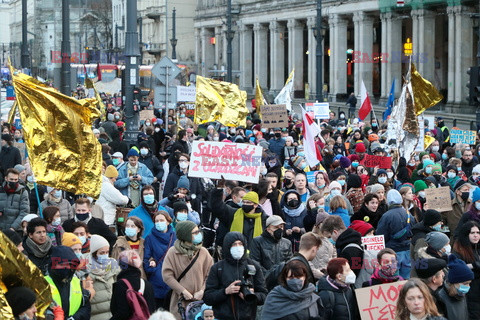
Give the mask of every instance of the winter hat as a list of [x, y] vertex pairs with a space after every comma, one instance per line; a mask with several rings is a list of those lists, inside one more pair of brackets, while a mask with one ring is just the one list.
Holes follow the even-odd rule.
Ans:
[[14, 166], [14, 169], [18, 171], [20, 173], [26, 170], [25, 166], [21, 165], [22, 164], [18, 164]]
[[259, 198], [257, 193], [252, 191], [250, 191], [243, 197], [243, 201], [248, 200], [246, 201], [250, 201], [256, 204], [260, 203], [259, 202]]
[[400, 193], [395, 189], [391, 189], [387, 194], [387, 202], [388, 206], [402, 204], [403, 200], [403, 199]]
[[109, 247], [110, 246], [108, 241], [103, 237], [95, 234], [91, 236], [90, 241], [90, 251], [91, 253], [95, 253], [97, 251], [101, 248], [107, 246]]
[[426, 279], [433, 276], [439, 271], [445, 268], [447, 265], [446, 261], [442, 259], [435, 258], [432, 258], [428, 259], [423, 259], [421, 263], [416, 264], [415, 270], [416, 270], [418, 277], [422, 279]]
[[438, 172], [442, 173], [442, 169], [441, 164], [437, 163], [438, 164], [434, 164], [433, 167], [432, 173]]
[[429, 159], [425, 159], [424, 161], [423, 159], [423, 168], [425, 168], [430, 165], [434, 166], [432, 165], [436, 164], [431, 160]]
[[280, 225], [285, 224], [285, 223], [281, 217], [277, 215], [271, 215], [271, 216], [267, 218], [266, 223], [266, 227], [270, 226], [271, 225], [276, 226]]
[[93, 134], [100, 134], [100, 130], [96, 129], [94, 129], [92, 130]]
[[184, 175], [182, 176], [181, 176], [177, 183], [177, 188], [183, 188], [189, 190], [190, 186], [190, 183], [188, 177]]
[[475, 202], [480, 200], [480, 188], [476, 187], [474, 191], [473, 190], [472, 201], [474, 204]]
[[173, 208], [174, 214], [175, 214], [180, 211], [189, 211], [187, 204], [183, 201], [177, 201], [173, 204]]
[[382, 145], [378, 142], [373, 142], [370, 147], [370, 149], [372, 152], [376, 152], [377, 150], [382, 149], [381, 146]]
[[449, 237], [445, 234], [441, 232], [434, 231], [427, 234], [425, 240], [427, 244], [435, 250], [438, 251], [442, 249], [443, 247], [449, 243]]
[[362, 184], [362, 181], [360, 177], [356, 174], [350, 174], [347, 179], [346, 181], [348, 188], [360, 188]]
[[8, 142], [12, 141], [13, 138], [12, 137], [10, 134], [2, 134], [1, 136], [1, 140], [6, 140], [4, 141]]
[[82, 244], [80, 240], [74, 233], [66, 232], [65, 232], [62, 237], [62, 245], [69, 247], [71, 247], [76, 244]]
[[[454, 170], [456, 174], [457, 173], [458, 173], [457, 167], [452, 165], [450, 165], [446, 167], [446, 172], [449, 172], [450, 170]], [[480, 165], [476, 165], [479, 166], [479, 174], [480, 172]]]
[[115, 152], [112, 156], [112, 157], [119, 158], [123, 159], [123, 155], [122, 153], [117, 151], [118, 152]]
[[304, 160], [305, 160], [305, 158], [301, 156], [297, 156], [295, 157], [294, 157], [292, 161], [294, 166], [297, 167], [299, 167], [300, 163]]
[[181, 221], [177, 223], [175, 227], [176, 229], [176, 234], [177, 238], [181, 241], [192, 242], [192, 231], [197, 225], [193, 222], [188, 220], [186, 221]]
[[358, 232], [362, 235], [362, 238], [364, 236], [374, 229], [372, 225], [364, 221], [360, 220], [353, 220], [349, 227]]
[[403, 187], [407, 187], [411, 188], [412, 192], [415, 193], [415, 188], [413, 184], [406, 182], [408, 183], [404, 183], [399, 186], [401, 187], [398, 187], [398, 191], [399, 190]]
[[40, 217], [38, 215], [34, 214], [27, 214], [27, 215], [23, 217], [22, 222], [26, 222], [29, 223], [32, 219]]
[[332, 181], [329, 186], [329, 189], [332, 190], [334, 188], [338, 188], [342, 189], [342, 187], [339, 182], [335, 181]]
[[127, 158], [132, 157], [130, 156], [134, 156], [138, 157], [139, 155], [138, 151], [132, 148], [132, 149], [129, 150], [127, 154]]
[[368, 186], [368, 190], [369, 189], [368, 193], [371, 193], [376, 194], [378, 191], [386, 189], [384, 187], [384, 186], [378, 183]]
[[387, 175], [387, 171], [384, 169], [379, 169], [377, 172], [377, 177], [383, 174], [386, 175]]
[[30, 308], [35, 303], [36, 299], [36, 294], [30, 289], [26, 287], [18, 286], [20, 287], [15, 287], [11, 288], [5, 293], [5, 297], [12, 310], [13, 315], [16, 317], [24, 312]]
[[424, 151], [423, 151], [419, 153], [419, 159], [422, 159], [425, 155], [429, 155], [429, 153]]
[[352, 154], [347, 157], [349, 158], [351, 162], [357, 161], [361, 161], [360, 160], [359, 156], [355, 154]]
[[379, 139], [378, 135], [376, 134], [372, 134], [368, 135], [368, 138], [369, 142], [378, 141]]
[[317, 226], [324, 222], [330, 215], [327, 212], [323, 210], [317, 212], [316, 220], [316, 224]]
[[465, 281], [470, 281], [474, 279], [474, 274], [466, 264], [463, 260], [459, 259], [453, 254], [449, 256], [448, 267], [449, 269], [447, 278], [449, 283], [453, 284], [467, 282]]
[[362, 143], [357, 143], [355, 146], [355, 152], [358, 153], [365, 153], [366, 151], [365, 145]]
[[473, 167], [472, 171], [472, 175], [474, 173], [476, 173], [480, 174], [480, 164], [477, 164], [477, 165]]
[[419, 192], [424, 190], [428, 188], [426, 184], [423, 180], [416, 180], [414, 184], [415, 192]]
[[117, 178], [118, 176], [118, 172], [116, 168], [112, 165], [108, 165], [105, 171], [105, 177], [110, 178]]
[[351, 164], [351, 163], [350, 159], [344, 156], [343, 155], [340, 159], [340, 166], [343, 168], [348, 168]]
[[22, 239], [18, 233], [10, 229], [7, 229], [2, 232], [13, 242], [15, 246], [18, 246], [21, 242], [22, 244]]
[[436, 224], [442, 220], [441, 214], [437, 211], [432, 209], [428, 209], [430, 210], [425, 211], [423, 222], [426, 227], [430, 227]]
[[468, 184], [467, 182], [462, 179], [458, 180], [454, 187], [454, 191], [455, 191], [462, 187], [463, 185]]

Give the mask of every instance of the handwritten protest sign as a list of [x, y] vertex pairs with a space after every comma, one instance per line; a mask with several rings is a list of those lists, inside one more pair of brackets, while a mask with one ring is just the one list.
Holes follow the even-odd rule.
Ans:
[[139, 113], [139, 120], [142, 121], [149, 120], [153, 118], [154, 118], [154, 110], [141, 110]]
[[476, 141], [476, 133], [475, 131], [465, 130], [461, 130], [457, 128], [452, 128], [450, 131], [450, 142], [453, 143], [461, 143], [470, 145], [474, 145]]
[[367, 288], [355, 289], [360, 315], [362, 320], [395, 320], [395, 314], [396, 306], [400, 291], [403, 286], [406, 282], [406, 281], [401, 281], [368, 287]]
[[362, 165], [373, 168], [377, 166], [382, 169], [387, 169], [392, 167], [392, 158], [390, 157], [386, 157], [371, 155], [365, 154], [364, 158], [361, 162]]
[[380, 235], [376, 236], [366, 236], [361, 238], [362, 242], [366, 250], [379, 251], [385, 248], [385, 242], [384, 237], [383, 235]]
[[428, 209], [433, 209], [442, 212], [451, 211], [452, 207], [450, 195], [450, 190], [448, 186], [444, 186], [446, 187], [432, 188], [424, 189], [426, 197], [426, 204], [428, 205]]
[[221, 179], [222, 175], [227, 180], [242, 181], [252, 183], [258, 183], [260, 170], [262, 163], [262, 147], [252, 145], [232, 143], [199, 141], [192, 142], [192, 149], [191, 158], [188, 175], [190, 177], [203, 177], [215, 179]]
[[261, 107], [262, 123], [262, 127], [269, 128], [273, 128], [277, 127], [282, 128], [286, 128], [288, 125], [288, 117], [287, 112], [286, 105], [262, 105]]

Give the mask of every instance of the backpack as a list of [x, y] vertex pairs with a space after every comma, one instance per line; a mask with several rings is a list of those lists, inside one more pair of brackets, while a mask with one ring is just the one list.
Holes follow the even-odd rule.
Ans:
[[[363, 281], [364, 282], [370, 280], [371, 276], [373, 273], [374, 269], [371, 268], [368, 264], [369, 260], [366, 264], [365, 262], [366, 256], [366, 251], [359, 245], [355, 243], [351, 243], [344, 247], [342, 251], [349, 247], [354, 247], [359, 249], [362, 250], [363, 254], [362, 261], [362, 266], [358, 275], [356, 278], [355, 285], [356, 288], [362, 288]], [[370, 251], [368, 255], [370, 258], [371, 256]]]
[[128, 304], [132, 310], [132, 314], [129, 320], [148, 320], [150, 316], [150, 313], [147, 302], [143, 296], [143, 294], [145, 287], [145, 283], [143, 279], [140, 279], [140, 288], [138, 292], [133, 289], [129, 281], [125, 279], [121, 279], [127, 287], [126, 296]]

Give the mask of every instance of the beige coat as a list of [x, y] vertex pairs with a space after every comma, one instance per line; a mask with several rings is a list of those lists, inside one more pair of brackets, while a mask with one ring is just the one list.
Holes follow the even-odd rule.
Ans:
[[[171, 247], [168, 251], [164, 259], [162, 270], [163, 280], [172, 290], [172, 294], [170, 306], [170, 311], [177, 319], [181, 320], [181, 317], [178, 312], [178, 302], [180, 295], [185, 289], [193, 295], [197, 294], [199, 299], [203, 298], [203, 294], [205, 287], [205, 283], [213, 263], [213, 259], [207, 250], [203, 246], [200, 250], [199, 257], [191, 268], [181, 280], [179, 283], [176, 279], [180, 276], [180, 274], [184, 271], [191, 261], [188, 257], [189, 256], [179, 253], [175, 247]], [[184, 308], [191, 301], [183, 302]]]
[[[102, 320], [111, 318], [110, 305], [112, 294], [113, 283], [116, 281], [116, 277], [120, 270], [116, 261], [111, 258], [111, 263], [108, 268], [106, 272], [97, 272], [89, 267], [87, 268], [93, 281], [93, 285], [95, 292], [95, 296], [90, 300], [91, 306], [91, 320]], [[91, 256], [88, 258], [92, 259]]]
[[[118, 261], [119, 256], [121, 252], [126, 250], [130, 250], [132, 249], [129, 244], [128, 241], [125, 236], [119, 236], [116, 242], [113, 247], [111, 257]], [[140, 268], [143, 280], [147, 280], [146, 275], [143, 269], [144, 246], [144, 239], [140, 238], [138, 253], [142, 262], [142, 266]]]

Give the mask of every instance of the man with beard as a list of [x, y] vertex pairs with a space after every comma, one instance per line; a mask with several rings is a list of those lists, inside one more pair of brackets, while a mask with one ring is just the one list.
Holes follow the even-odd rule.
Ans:
[[474, 159], [472, 150], [470, 149], [466, 149], [463, 151], [462, 158], [462, 170], [465, 174], [469, 178], [472, 174], [473, 167], [479, 163]]

